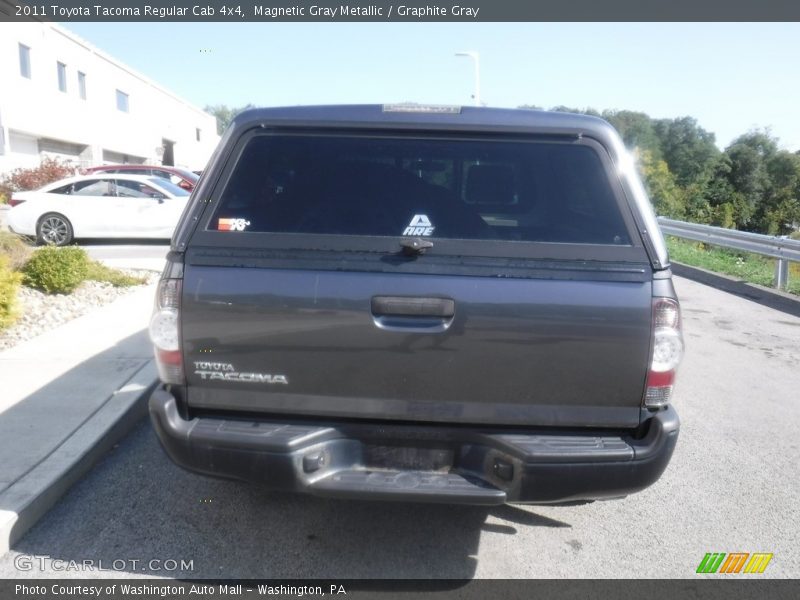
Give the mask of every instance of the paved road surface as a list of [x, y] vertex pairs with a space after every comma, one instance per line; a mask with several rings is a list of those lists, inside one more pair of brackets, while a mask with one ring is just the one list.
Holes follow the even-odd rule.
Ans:
[[[126, 561], [120, 575], [219, 577], [605, 577], [696, 577], [695, 569], [706, 552], [772, 552], [775, 556], [763, 576], [800, 577], [800, 476], [800, 444], [794, 434], [800, 419], [800, 319], [684, 279], [675, 281], [683, 302], [688, 352], [679, 377], [676, 402], [683, 424], [676, 454], [664, 477], [653, 487], [627, 499], [574, 507], [506, 507], [494, 509], [336, 501], [272, 493], [251, 486], [202, 478], [181, 471], [166, 459], [147, 423], [143, 423], [63, 499], [11, 552], [0, 559], [0, 577], [26, 576], [14, 564], [29, 554], [63, 560]], [[192, 561], [192, 570], [157, 570], [166, 560]], [[45, 576], [82, 576], [81, 572], [58, 572], [49, 564]], [[149, 565], [128, 561], [163, 561]]]

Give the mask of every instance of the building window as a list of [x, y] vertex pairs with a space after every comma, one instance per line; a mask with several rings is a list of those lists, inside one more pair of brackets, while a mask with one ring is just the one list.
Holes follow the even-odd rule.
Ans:
[[19, 52], [20, 74], [23, 77], [31, 79], [30, 49], [29, 47], [19, 43]]
[[58, 87], [61, 92], [67, 92], [66, 64], [60, 62], [57, 62]]
[[86, 92], [86, 77], [85, 73], [79, 71], [77, 74], [78, 82], [79, 95], [81, 99], [86, 100], [87, 97]]
[[119, 90], [116, 90], [116, 102], [118, 110], [125, 112], [129, 112], [129, 95]]
[[201, 140], [201, 130], [200, 128], [196, 128], [196, 141], [200, 142]]

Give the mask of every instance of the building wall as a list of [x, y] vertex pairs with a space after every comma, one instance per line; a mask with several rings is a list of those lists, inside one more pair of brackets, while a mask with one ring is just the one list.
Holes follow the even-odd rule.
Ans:
[[[50, 23], [0, 23], [0, 174], [21, 166], [33, 166], [44, 156], [56, 156], [72, 160], [82, 167], [119, 161], [138, 163], [161, 164], [163, 140], [173, 141], [174, 164], [194, 170], [202, 169], [219, 141], [214, 117], [193, 106], [61, 27]], [[20, 74], [19, 43], [30, 48], [30, 80]], [[59, 91], [57, 62], [66, 64], [66, 92]], [[117, 89], [127, 94], [129, 109], [126, 113], [117, 108]], [[79, 93], [78, 72], [85, 73], [86, 99], [82, 99]]]

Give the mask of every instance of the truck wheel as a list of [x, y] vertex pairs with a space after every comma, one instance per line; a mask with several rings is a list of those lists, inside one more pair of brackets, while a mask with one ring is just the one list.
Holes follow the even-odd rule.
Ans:
[[65, 246], [72, 242], [73, 238], [73, 229], [71, 224], [67, 218], [60, 214], [56, 213], [47, 213], [41, 217], [37, 225], [36, 234], [37, 232], [37, 244], [46, 245]]

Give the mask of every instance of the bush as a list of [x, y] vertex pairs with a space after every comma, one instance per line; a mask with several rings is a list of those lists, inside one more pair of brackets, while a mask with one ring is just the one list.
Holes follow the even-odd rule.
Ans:
[[8, 258], [10, 268], [15, 271], [21, 271], [31, 254], [32, 250], [30, 246], [19, 236], [10, 232], [4, 232], [0, 231], [0, 256], [4, 256]]
[[75, 167], [69, 163], [48, 157], [42, 160], [40, 166], [32, 168], [18, 168], [5, 175], [0, 181], [0, 196], [4, 196], [7, 200], [13, 192], [35, 190], [52, 182], [74, 175], [76, 171]]
[[146, 282], [146, 278], [128, 275], [121, 271], [106, 266], [96, 261], [91, 261], [89, 264], [86, 279], [96, 281], [109, 283], [115, 287], [125, 287], [142, 284]]
[[16, 310], [16, 295], [22, 279], [22, 275], [13, 271], [9, 264], [9, 259], [5, 256], [0, 256], [0, 330], [4, 329], [11, 325], [15, 320], [17, 315]]
[[25, 285], [35, 288], [47, 293], [58, 293], [67, 294], [75, 290], [87, 277], [90, 261], [85, 251], [78, 247], [60, 247], [46, 246], [35, 251], [23, 269]]

